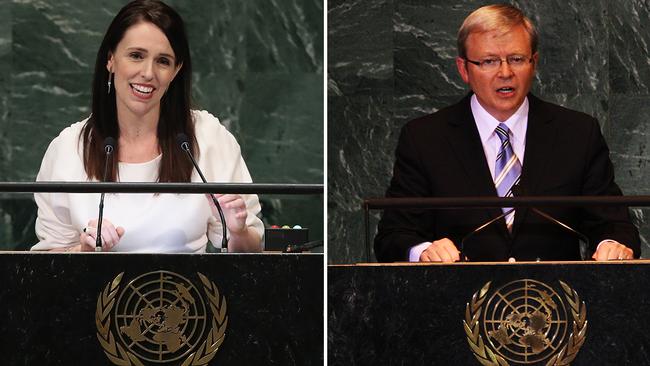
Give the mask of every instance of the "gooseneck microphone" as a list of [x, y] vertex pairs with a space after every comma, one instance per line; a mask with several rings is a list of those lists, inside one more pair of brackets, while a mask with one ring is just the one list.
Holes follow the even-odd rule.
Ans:
[[[104, 139], [105, 163], [103, 179], [102, 181], [106, 183], [109, 166], [111, 166], [112, 156], [116, 142], [114, 138], [109, 136]], [[101, 238], [104, 200], [105, 193], [103, 191], [100, 198], [98, 220], [96, 236], [96, 244], [95, 251], [98, 252], [102, 251], [102, 242]]]
[[[556, 219], [550, 215], [534, 207], [527, 207], [529, 209], [545, 219], [573, 234], [583, 241], [589, 246], [589, 239], [583, 234], [572, 228], [566, 224]], [[465, 261], [464, 254], [464, 244], [466, 240], [484, 229], [493, 223], [503, 218], [516, 209], [511, 207], [511, 209], [481, 225], [463, 237], [459, 245], [460, 259], [461, 261]], [[517, 197], [526, 195], [526, 191], [519, 183], [512, 188], [513, 196]]]
[[464, 256], [464, 244], [466, 240], [478, 233], [495, 222], [505, 217], [516, 209], [512, 208], [507, 211], [496, 217], [486, 222], [470, 232], [464, 236], [461, 240], [459, 247], [459, 253], [461, 263], [467, 260]]
[[[176, 137], [176, 140], [179, 146], [188, 156], [203, 182], [207, 184], [207, 181], [193, 156], [190, 150], [190, 146], [189, 139], [187, 135], [183, 133], [179, 133]], [[210, 194], [210, 197], [215, 205], [219, 214], [220, 219], [222, 224], [222, 235], [221, 252], [227, 252], [227, 248], [228, 244], [225, 218], [221, 207], [218, 201], [213, 194]]]
[[[556, 219], [550, 215], [534, 207], [530, 207], [528, 208], [545, 219], [561, 227], [567, 231], [572, 233], [580, 239], [586, 243], [587, 247], [589, 247], [589, 239], [583, 234], [574, 229], [560, 221]], [[526, 191], [521, 183], [514, 186], [512, 190], [514, 196], [523, 196], [527, 195]]]

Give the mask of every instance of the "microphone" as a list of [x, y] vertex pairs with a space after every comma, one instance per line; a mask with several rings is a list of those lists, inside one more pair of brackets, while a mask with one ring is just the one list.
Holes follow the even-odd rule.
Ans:
[[313, 241], [307, 242], [303, 244], [292, 245], [288, 245], [283, 251], [283, 253], [301, 253], [308, 250], [319, 247], [323, 246], [323, 240], [315, 240], [317, 241]]
[[[183, 133], [179, 133], [176, 137], [176, 140], [179, 146], [188, 156], [203, 182], [207, 184], [207, 181], [199, 167], [190, 150], [190, 146], [189, 139], [187, 135]], [[227, 252], [227, 248], [228, 242], [227, 238], [226, 225], [225, 217], [224, 217], [222, 209], [218, 201], [213, 194], [210, 194], [210, 197], [217, 208], [222, 225], [222, 235], [221, 252]]]
[[[102, 181], [106, 182], [108, 171], [110, 164], [112, 156], [116, 142], [114, 138], [109, 136], [104, 139], [105, 163], [103, 179]], [[104, 203], [104, 197], [106, 193], [102, 192], [100, 198], [98, 219], [98, 223], [96, 237], [96, 244], [95, 251], [99, 253], [102, 249], [102, 244], [101, 237], [103, 213]]]
[[515, 210], [515, 208], [512, 208], [507, 211], [481, 225], [464, 236], [461, 240], [459, 247], [459, 256], [461, 262], [465, 262], [467, 258], [464, 257], [464, 244], [466, 240], [478, 233], [495, 222], [505, 217], [509, 214]]
[[[589, 247], [589, 239], [583, 234], [574, 229], [560, 221], [556, 219], [550, 215], [534, 207], [528, 207], [535, 213], [547, 220], [561, 227], [567, 231], [570, 232], [586, 243], [587, 247]], [[512, 187], [513, 195], [516, 196], [526, 196], [526, 192], [520, 183]]]

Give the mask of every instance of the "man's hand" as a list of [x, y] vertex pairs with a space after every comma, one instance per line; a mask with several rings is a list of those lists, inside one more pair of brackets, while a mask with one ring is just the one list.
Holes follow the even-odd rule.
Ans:
[[439, 240], [432, 242], [430, 246], [422, 252], [419, 258], [420, 262], [437, 262], [450, 263], [455, 262], [460, 260], [460, 253], [454, 244], [449, 238], [444, 238]]
[[592, 258], [597, 261], [616, 260], [622, 260], [633, 259], [633, 250], [622, 244], [615, 241], [608, 240], [601, 243], [598, 247]]

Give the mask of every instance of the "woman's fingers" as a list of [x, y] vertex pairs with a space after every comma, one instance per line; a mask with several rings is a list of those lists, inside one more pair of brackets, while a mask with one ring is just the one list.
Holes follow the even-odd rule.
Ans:
[[[105, 219], [102, 222], [101, 236], [102, 248], [103, 251], [109, 251], [116, 245], [117, 245], [120, 239], [124, 234], [125, 230], [121, 227], [115, 227], [109, 220]], [[88, 221], [88, 225], [83, 230], [83, 232], [80, 236], [81, 243], [90, 247], [90, 249], [94, 250], [97, 236], [97, 227], [98, 219], [93, 219]]]

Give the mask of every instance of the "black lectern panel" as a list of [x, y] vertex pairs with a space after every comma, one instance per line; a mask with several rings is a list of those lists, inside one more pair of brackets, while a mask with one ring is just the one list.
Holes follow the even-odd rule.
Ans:
[[0, 364], [7, 365], [323, 365], [323, 255], [292, 255], [212, 254], [198, 255], [1, 253], [0, 258]]
[[650, 261], [597, 263], [564, 263], [338, 266], [328, 267], [328, 364], [334, 365], [478, 365], [500, 365], [650, 365]]

